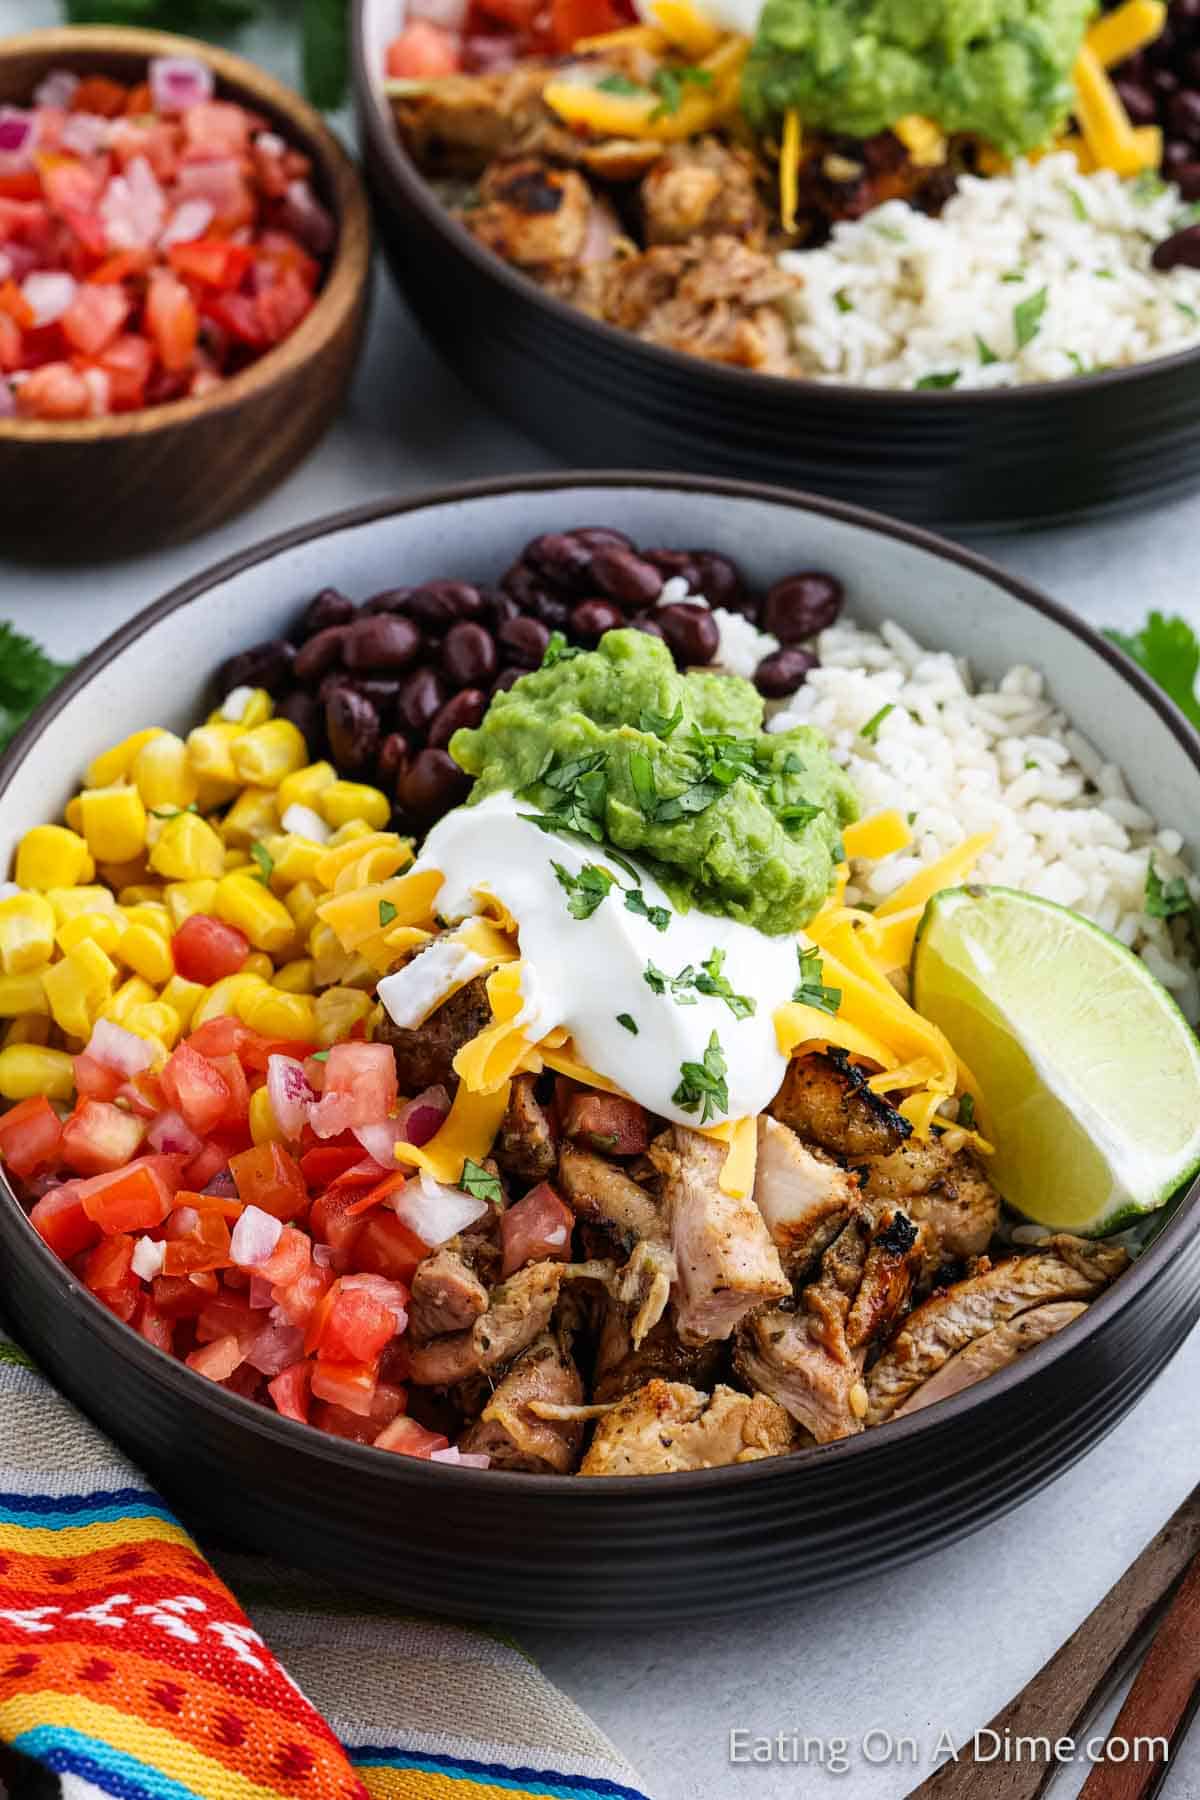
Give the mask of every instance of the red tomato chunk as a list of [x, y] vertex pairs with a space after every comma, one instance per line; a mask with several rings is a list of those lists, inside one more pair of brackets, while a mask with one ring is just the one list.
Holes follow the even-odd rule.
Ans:
[[250, 951], [248, 939], [237, 928], [204, 914], [195, 914], [185, 920], [170, 942], [177, 974], [187, 980], [208, 986], [240, 971]]

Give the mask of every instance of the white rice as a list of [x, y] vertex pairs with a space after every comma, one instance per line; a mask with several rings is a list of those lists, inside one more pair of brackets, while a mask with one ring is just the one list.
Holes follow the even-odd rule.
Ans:
[[781, 646], [779, 640], [771, 634], [761, 631], [744, 615], [720, 607], [710, 608], [710, 602], [703, 594], [691, 591], [684, 576], [673, 576], [664, 583], [657, 605], [662, 606], [677, 604], [699, 605], [711, 610], [719, 633], [718, 649], [709, 668], [751, 680], [760, 661]]
[[814, 378], [909, 390], [919, 384], [982, 389], [1056, 380], [1164, 355], [1200, 342], [1200, 271], [1182, 268], [1161, 274], [1151, 267], [1152, 248], [1192, 218], [1175, 188], [1148, 177], [1125, 182], [1110, 171], [1080, 174], [1074, 156], [1062, 152], [1033, 163], [1019, 160], [1007, 176], [965, 178], [939, 218], [929, 218], [900, 200], [890, 201], [858, 221], [839, 223], [825, 248], [781, 254], [780, 265], [805, 278], [794, 306], [794, 348], [802, 371]]
[[[1074, 908], [1136, 950], [1193, 1021], [1200, 1015], [1200, 991], [1183, 921], [1152, 918], [1143, 910], [1149, 859], [1163, 880], [1184, 876], [1194, 900], [1200, 901], [1200, 881], [1183, 858], [1180, 833], [1158, 827], [1153, 816], [1132, 796], [1118, 767], [1103, 760], [1047, 695], [1041, 673], [1018, 664], [994, 687], [973, 683], [967, 665], [945, 652], [927, 651], [893, 622], [876, 633], [842, 623], [821, 634], [816, 646], [822, 663], [767, 727], [774, 732], [800, 723], [819, 727], [859, 791], [864, 816], [893, 808], [908, 816], [914, 843], [885, 859], [852, 865], [848, 904], [875, 906], [917, 872], [969, 836], [991, 830], [995, 840], [976, 865], [978, 880], [1016, 887]], [[870, 739], [861, 730], [890, 706]]]

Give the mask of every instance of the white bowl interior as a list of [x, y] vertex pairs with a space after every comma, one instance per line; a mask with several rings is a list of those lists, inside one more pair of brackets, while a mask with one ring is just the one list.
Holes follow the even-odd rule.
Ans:
[[601, 484], [467, 496], [353, 524], [281, 550], [243, 569], [144, 629], [120, 654], [102, 664], [50, 720], [0, 796], [0, 871], [26, 828], [60, 814], [92, 756], [130, 732], [154, 723], [185, 732], [199, 720], [216, 666], [235, 651], [289, 630], [302, 606], [322, 587], [333, 584], [359, 601], [382, 589], [442, 576], [494, 581], [534, 534], [588, 524], [618, 525], [640, 543], [715, 547], [739, 560], [752, 582], [763, 586], [798, 568], [827, 568], [845, 583], [849, 615], [870, 626], [892, 618], [926, 644], [969, 657], [975, 670], [995, 679], [1016, 662], [1043, 670], [1051, 691], [1079, 729], [1124, 770], [1134, 795], [1164, 824], [1179, 830], [1194, 855], [1200, 842], [1197, 772], [1183, 743], [1159, 714], [1089, 642], [977, 571], [904, 539], [780, 501], [614, 481]]

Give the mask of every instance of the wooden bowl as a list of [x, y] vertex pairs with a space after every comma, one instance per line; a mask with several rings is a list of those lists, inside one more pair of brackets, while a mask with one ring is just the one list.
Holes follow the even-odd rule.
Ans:
[[365, 319], [370, 246], [367, 204], [354, 165], [316, 112], [290, 90], [242, 58], [193, 40], [148, 30], [92, 27], [41, 31], [0, 41], [0, 104], [25, 104], [46, 72], [59, 67], [128, 81], [141, 78], [151, 57], [185, 55], [203, 60], [213, 69], [219, 93], [267, 116], [280, 135], [312, 158], [314, 187], [338, 223], [338, 240], [314, 308], [283, 343], [209, 394], [122, 414], [81, 421], [0, 420], [0, 540], [6, 551], [43, 559], [85, 560], [140, 550], [208, 530], [256, 500], [283, 478], [327, 429], [339, 406], [356, 361]]

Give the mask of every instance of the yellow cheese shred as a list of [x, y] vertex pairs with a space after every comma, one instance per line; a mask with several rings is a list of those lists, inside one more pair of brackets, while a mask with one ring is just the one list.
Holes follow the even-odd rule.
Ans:
[[[357, 855], [341, 864], [331, 885], [335, 893], [342, 893], [386, 880], [407, 866], [413, 859], [411, 844], [391, 833], [378, 833], [363, 839], [353, 840], [341, 849], [357, 848]], [[317, 864], [318, 879], [331, 860], [329, 852]], [[341, 850], [332, 853], [332, 857], [340, 856]]]
[[691, 83], [675, 111], [664, 112], [659, 97], [653, 93], [620, 94], [565, 79], [548, 82], [542, 94], [546, 105], [568, 124], [605, 136], [641, 138], [664, 142], [684, 141], [717, 126], [737, 105], [741, 71], [748, 52], [748, 40], [730, 36], [695, 66], [712, 77], [708, 84]]
[[619, 1086], [586, 1064], [578, 1055], [570, 1037], [556, 1046], [551, 1041], [558, 1034], [552, 1033], [538, 1043], [537, 1050], [546, 1068], [584, 1085], [594, 1087], [603, 1091], [627, 1097]]
[[423, 1146], [397, 1145], [397, 1161], [423, 1169], [436, 1180], [451, 1185], [459, 1183], [465, 1159], [480, 1162], [489, 1152], [501, 1125], [510, 1098], [510, 1084], [505, 1083], [489, 1094], [472, 1093], [463, 1082], [457, 1092], [449, 1114], [437, 1133]]
[[700, 58], [712, 52], [722, 40], [723, 32], [688, 0], [654, 0], [649, 9], [651, 16], [664, 36], [687, 55], [694, 58]]
[[1118, 64], [1159, 37], [1166, 23], [1167, 7], [1163, 0], [1126, 0], [1124, 4], [1103, 16], [1090, 26], [1085, 36], [1085, 45], [1105, 68]]
[[843, 832], [843, 844], [847, 858], [865, 860], [878, 860], [908, 846], [912, 841], [912, 831], [904, 817], [899, 811], [892, 809], [878, 813], [845, 828]]
[[780, 1006], [773, 1015], [778, 1048], [784, 1056], [804, 1054], [810, 1050], [835, 1047], [878, 1064], [885, 1070], [897, 1066], [899, 1060], [879, 1036], [853, 1025], [842, 1016], [832, 1017], [819, 1009], [803, 1003], [789, 1002]]
[[757, 1155], [757, 1115], [749, 1115], [739, 1119], [725, 1121], [720, 1125], [700, 1128], [700, 1134], [728, 1146], [728, 1151], [717, 1180], [721, 1191], [734, 1198], [744, 1198], [752, 1192], [755, 1178]]
[[653, 54], [659, 54], [668, 48], [668, 40], [664, 31], [654, 26], [642, 24], [619, 28], [609, 32], [588, 36], [575, 40], [572, 46], [572, 53], [588, 54], [620, 49], [643, 49]]
[[995, 832], [985, 832], [967, 838], [936, 861], [922, 869], [878, 906], [873, 917], [884, 920], [916, 906], [923, 906], [933, 894], [943, 889], [960, 885], [992, 841]]
[[459, 1049], [452, 1065], [464, 1087], [477, 1094], [491, 1094], [510, 1083], [513, 1075], [523, 1064], [535, 1047], [517, 1023], [524, 1003], [521, 994], [522, 963], [516, 960], [496, 969], [488, 979], [487, 990], [494, 1021]]
[[1075, 64], [1076, 112], [1085, 141], [1098, 166], [1110, 169], [1123, 176], [1136, 175], [1142, 168], [1141, 152], [1132, 123], [1115, 88], [1094, 51], [1085, 43], [1079, 52]]
[[790, 233], [795, 230], [799, 196], [799, 174], [802, 143], [801, 118], [797, 109], [790, 108], [785, 111], [779, 165], [780, 205], [781, 222], [784, 231]]
[[[433, 924], [434, 903], [443, 883], [440, 871], [424, 870], [332, 895], [318, 904], [318, 917], [332, 929], [344, 949], [352, 951], [390, 926], [416, 926], [427, 928]], [[381, 917], [381, 905], [386, 915]]]
[[911, 161], [916, 167], [933, 167], [945, 162], [947, 154], [947, 141], [945, 135], [933, 120], [917, 113], [902, 117], [894, 122], [891, 129], [908, 150]]

